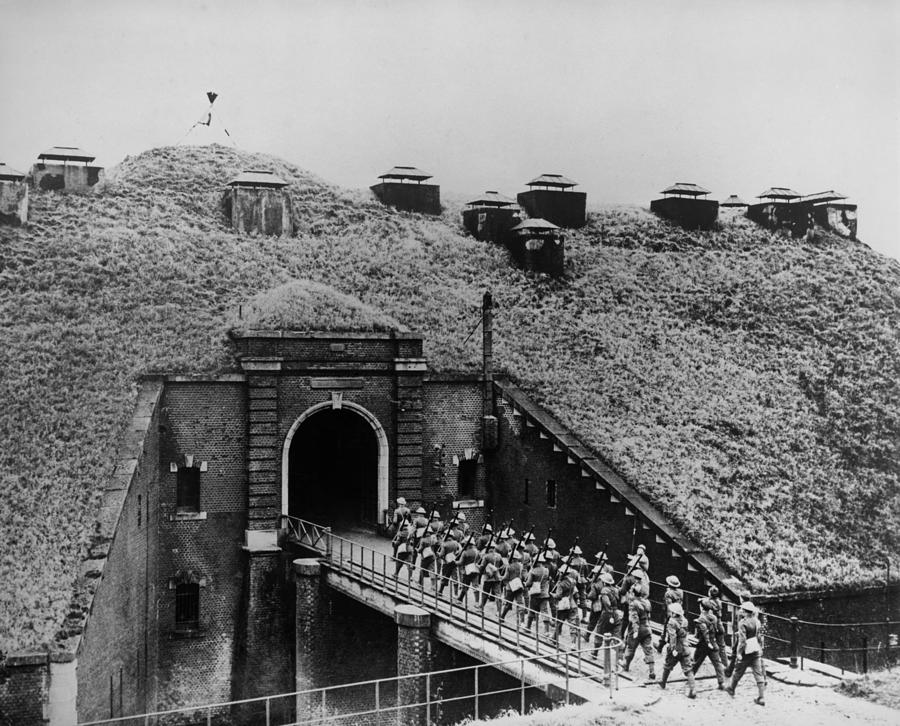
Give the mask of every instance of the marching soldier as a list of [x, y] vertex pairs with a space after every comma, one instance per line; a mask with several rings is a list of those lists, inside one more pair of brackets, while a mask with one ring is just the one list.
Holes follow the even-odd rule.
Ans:
[[500, 600], [501, 570], [504, 563], [497, 551], [497, 545], [492, 542], [488, 544], [487, 551], [481, 562], [480, 573], [483, 577], [482, 590], [482, 596], [480, 608], [484, 608], [489, 598], [493, 600], [500, 616]]
[[564, 568], [553, 590], [553, 599], [555, 603], [556, 617], [556, 625], [553, 640], [558, 644], [564, 623], [568, 622], [570, 627], [570, 636], [572, 641], [576, 640], [576, 630], [580, 625], [578, 617], [578, 606], [576, 601], [578, 595], [576, 586], [577, 572], [569, 566], [563, 565]]
[[536, 538], [533, 532], [528, 532], [524, 538], [524, 543], [522, 547], [524, 553], [528, 554], [532, 562], [534, 562], [539, 552], [539, 548], [535, 543]]
[[415, 516], [413, 521], [415, 530], [416, 546], [418, 546], [418, 541], [425, 533], [429, 524], [427, 513], [423, 506], [419, 506], [415, 511]]
[[436, 551], [437, 543], [436, 534], [427, 527], [425, 527], [425, 534], [421, 536], [418, 543], [419, 565], [419, 583], [420, 587], [424, 587], [424, 581], [426, 573], [434, 588], [438, 587], [434, 577], [436, 570]]
[[511, 547], [509, 541], [508, 528], [502, 528], [498, 536], [499, 540], [496, 547], [496, 551], [504, 561], [508, 561], [511, 551]]
[[666, 610], [666, 615], [664, 620], [662, 633], [656, 650], [661, 653], [663, 649], [666, 631], [671, 610], [671, 605], [677, 603], [683, 606], [683, 592], [680, 586], [680, 581], [675, 575], [671, 575], [666, 578], [667, 589], [664, 594], [664, 603]]
[[415, 553], [415, 539], [414, 534], [415, 530], [412, 521], [407, 518], [404, 525], [402, 523], [397, 532], [392, 540], [392, 544], [394, 551], [394, 557], [395, 567], [394, 578], [399, 577], [401, 568], [405, 565], [408, 569], [408, 578], [412, 575], [413, 558]]
[[721, 660], [717, 641], [718, 619], [714, 611], [714, 605], [708, 597], [700, 600], [701, 615], [695, 621], [697, 642], [693, 659], [693, 674], [697, 673], [704, 660], [708, 657], [715, 670], [719, 690], [723, 690], [725, 681], [724, 668]]
[[680, 662], [688, 683], [688, 698], [692, 699], [696, 698], [694, 676], [690, 651], [688, 645], [687, 621], [685, 617], [682, 604], [674, 601], [668, 608], [668, 618], [664, 635], [666, 643], [666, 654], [660, 683], [660, 687], [664, 689], [669, 676], [676, 663]]
[[655, 661], [650, 627], [651, 605], [647, 597], [649, 590], [643, 582], [636, 582], [633, 587], [633, 596], [629, 609], [629, 618], [628, 639], [625, 654], [619, 666], [627, 672], [638, 647], [644, 651], [644, 660], [648, 668], [647, 683], [655, 681]]
[[716, 641], [720, 657], [720, 661], [723, 667], [726, 677], [730, 677], [733, 665], [729, 663], [725, 642], [726, 627], [725, 626], [725, 605], [721, 598], [721, 594], [717, 586], [713, 585], [708, 589], [708, 596], [712, 606], [712, 611], [715, 615], [717, 621], [716, 628]]
[[456, 516], [456, 526], [460, 533], [457, 541], [462, 542], [469, 536], [470, 528], [465, 513], [461, 511]]
[[[439, 587], [439, 594], [442, 595], [445, 588], [450, 581], [456, 581], [457, 588], [459, 580], [457, 562], [461, 549], [461, 545], [457, 540], [458, 530], [451, 528], [447, 533], [440, 547], [439, 555], [441, 579]], [[453, 592], [453, 588], [451, 588], [451, 597]]]
[[552, 538], [548, 538], [546, 542], [546, 547], [544, 551], [545, 563], [551, 578], [555, 578], [559, 567], [559, 563], [561, 558], [561, 554], [558, 550], [555, 542]]
[[[630, 610], [631, 604], [635, 598], [635, 585], [642, 585], [644, 581], [644, 572], [639, 567], [629, 575], [626, 575], [619, 587], [619, 601], [622, 605], [624, 616], [622, 620], [622, 626], [621, 637], [627, 644], [631, 630], [630, 615]], [[649, 592], [649, 583], [647, 592]]]
[[765, 705], [764, 695], [765, 691], [765, 676], [762, 659], [762, 648], [760, 638], [760, 624], [757, 614], [757, 607], [747, 599], [740, 606], [740, 619], [737, 635], [737, 657], [730, 683], [724, 689], [733, 697], [737, 685], [748, 668], [752, 671], [758, 690], [758, 695], [754, 702], [761, 706]]
[[482, 532], [477, 541], [477, 549], [484, 554], [488, 544], [493, 538], [493, 529], [491, 523], [485, 523], [483, 527]]
[[636, 549], [636, 552], [629, 558], [628, 565], [628, 569], [635, 569], [640, 568], [645, 574], [649, 574], [649, 559], [646, 553], [646, 546], [643, 544], [639, 544]]
[[550, 575], [546, 563], [544, 553], [539, 553], [534, 564], [529, 572], [524, 584], [529, 600], [529, 610], [525, 627], [530, 630], [536, 616], [540, 613], [544, 614], [544, 634], [549, 635], [549, 623], [552, 616], [549, 605], [549, 591]]
[[515, 550], [519, 547], [520, 541], [516, 534], [516, 530], [509, 526], [505, 529], [508, 537], [508, 543], [511, 550]]
[[410, 510], [404, 497], [400, 496], [395, 500], [397, 505], [394, 510], [392, 520], [392, 531], [395, 535], [399, 531], [405, 521], [410, 515]]
[[588, 595], [591, 612], [589, 617], [588, 634], [596, 631], [594, 656], [599, 656], [599, 649], [604, 635], [613, 636], [620, 631], [622, 615], [619, 609], [619, 596], [612, 573], [601, 572], [598, 579], [592, 581]]
[[504, 620], [510, 609], [516, 604], [516, 623], [518, 624], [522, 621], [524, 613], [522, 609], [524, 605], [524, 577], [523, 554], [516, 548], [511, 552], [509, 563], [504, 569], [503, 576], [504, 598], [500, 619]]
[[431, 514], [429, 527], [432, 533], [439, 536], [443, 531], [444, 527], [444, 523], [441, 519], [440, 511], [434, 509]]
[[475, 543], [474, 537], [470, 535], [467, 540], [458, 560], [457, 566], [461, 579], [461, 583], [458, 589], [458, 600], [461, 602], [466, 598], [470, 590], [476, 591], [480, 575], [478, 562], [479, 556], [478, 550]]

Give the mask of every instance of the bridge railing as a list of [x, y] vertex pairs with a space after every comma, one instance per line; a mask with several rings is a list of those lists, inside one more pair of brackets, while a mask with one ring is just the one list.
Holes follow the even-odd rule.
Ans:
[[[512, 708], [523, 714], [538, 692], [559, 688], [557, 701], [581, 700], [570, 690], [578, 682], [595, 682], [613, 697], [618, 685], [613, 664], [618, 646], [610, 642], [604, 648], [603, 660], [609, 662], [611, 678], [605, 679], [593, 675], [569, 676], [560, 684], [556, 680], [536, 681], [525, 676], [531, 664], [544, 661], [545, 657], [536, 655], [464, 667], [308, 689], [262, 697], [201, 705], [84, 722], [78, 726], [166, 726], [178, 724], [217, 726], [244, 724], [307, 726], [314, 724], [381, 725], [396, 726], [400, 714], [402, 722], [415, 721], [430, 724], [455, 723], [467, 717], [482, 718]], [[500, 669], [508, 675], [500, 688], [487, 673]], [[573, 661], [586, 654], [567, 650], [563, 656]]]
[[[594, 648], [589, 648], [592, 635], [579, 615], [576, 622], [562, 622], [548, 608], [541, 612], [527, 605], [527, 593], [523, 593], [526, 605], [511, 600], [509, 612], [513, 617], [511, 624], [499, 617], [499, 610], [504, 605], [503, 588], [498, 588], [499, 597], [489, 597], [498, 615], [491, 618], [486, 607], [471, 603], [472, 594], [478, 601], [484, 589], [477, 585], [463, 585], [458, 575], [446, 576], [433, 570], [427, 570], [356, 541], [336, 534], [329, 529], [308, 521], [285, 516], [291, 523], [291, 531], [302, 533], [304, 544], [312, 538], [319, 542], [316, 550], [323, 553], [330, 567], [392, 595], [395, 599], [420, 606], [460, 626], [470, 633], [494, 643], [548, 658], [547, 664], [561, 672], [570, 670], [580, 676], [587, 669], [597, 671], [603, 645], [600, 635], [594, 634]], [[562, 638], [568, 632], [572, 652], [578, 654], [573, 662], [564, 657], [565, 649], [561, 647]], [[414, 573], [429, 580], [429, 588], [415, 581]], [[612, 637], [613, 647], [621, 648], [623, 644], [620, 638]], [[595, 658], [585, 657], [582, 653], [595, 653]]]
[[281, 526], [288, 536], [292, 538], [299, 544], [327, 555], [331, 537], [331, 528], [298, 518], [287, 515], [281, 515]]

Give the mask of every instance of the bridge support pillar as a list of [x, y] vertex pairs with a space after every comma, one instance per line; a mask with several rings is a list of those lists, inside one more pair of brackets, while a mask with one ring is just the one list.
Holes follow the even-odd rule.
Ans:
[[[406, 678], [401, 677], [431, 670], [432, 648], [430, 628], [431, 624], [431, 617], [429, 612], [413, 605], [401, 604], [394, 609], [394, 617], [398, 627], [397, 674], [401, 678], [398, 682], [398, 707], [405, 704], [424, 703], [429, 699], [426, 677]], [[427, 706], [398, 709], [398, 723], [402, 726], [427, 726]]]
[[[320, 687], [318, 674], [321, 664], [327, 636], [326, 628], [328, 616], [326, 599], [322, 592], [322, 572], [320, 559], [294, 559], [292, 564], [295, 586], [295, 690], [302, 691]], [[307, 696], [297, 695], [296, 714], [307, 714], [317, 707], [317, 703], [310, 703]]]

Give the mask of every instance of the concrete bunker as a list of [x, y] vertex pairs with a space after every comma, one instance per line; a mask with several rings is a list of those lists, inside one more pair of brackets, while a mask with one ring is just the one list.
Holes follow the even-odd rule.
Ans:
[[45, 191], [56, 190], [77, 191], [86, 191], [103, 179], [103, 167], [89, 165], [96, 157], [77, 147], [54, 146], [38, 155], [39, 161], [32, 166], [30, 175], [33, 186], [37, 189]]
[[254, 233], [266, 235], [289, 236], [293, 235], [293, 215], [291, 198], [286, 189], [287, 183], [271, 171], [263, 170], [247, 170], [228, 182], [224, 197], [225, 213], [235, 231], [239, 233]]
[[651, 201], [650, 209], [654, 213], [687, 229], [713, 229], [717, 222], [719, 205], [717, 201], [703, 198], [709, 195], [710, 191], [693, 183], [677, 182], [662, 191], [663, 197]]
[[580, 228], [586, 224], [586, 193], [571, 191], [578, 183], [560, 174], [545, 173], [526, 183], [530, 190], [517, 194], [517, 201], [530, 217], [542, 218], [560, 227], [567, 228]]
[[396, 166], [379, 176], [380, 182], [370, 187], [373, 192], [380, 201], [386, 205], [394, 207], [399, 210], [435, 215], [441, 215], [440, 188], [437, 184], [422, 184], [426, 180], [431, 179], [433, 175], [411, 166]]
[[483, 241], [502, 242], [506, 241], [513, 226], [519, 223], [522, 217], [521, 212], [515, 201], [493, 190], [489, 190], [475, 199], [469, 201], [462, 213], [462, 217], [464, 228], [477, 239]]
[[766, 228], [776, 232], [781, 231], [796, 237], [804, 236], [813, 226], [812, 211], [812, 206], [800, 203], [801, 195], [792, 189], [784, 187], [772, 187], [759, 194], [757, 198], [763, 200], [758, 203], [749, 205], [747, 212], [748, 218]]
[[25, 182], [25, 174], [10, 167], [0, 161], [0, 224], [7, 224], [17, 226], [26, 224], [28, 215], [28, 188]]
[[387, 468], [388, 446], [386, 435], [376, 418], [362, 407], [350, 404], [336, 407], [331, 403], [310, 408], [295, 422], [285, 442], [286, 487], [285, 498], [287, 515], [337, 526], [355, 526], [376, 527], [387, 504]]

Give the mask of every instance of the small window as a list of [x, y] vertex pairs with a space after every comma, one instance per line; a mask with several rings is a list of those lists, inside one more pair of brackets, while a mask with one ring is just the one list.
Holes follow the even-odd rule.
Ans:
[[523, 496], [523, 503], [528, 504], [529, 503], [530, 493], [530, 479], [525, 477], [524, 481]]
[[557, 488], [555, 480], [547, 480], [546, 485], [546, 494], [547, 506], [551, 508], [556, 508], [557, 504]]
[[180, 467], [177, 473], [177, 483], [176, 506], [178, 512], [200, 512], [200, 469], [196, 467]]
[[175, 603], [175, 624], [176, 630], [197, 630], [199, 626], [199, 593], [200, 589], [198, 583], [181, 583], [176, 586]]
[[477, 460], [461, 460], [458, 469], [458, 497], [461, 499], [473, 499], [475, 496], [477, 477]]

